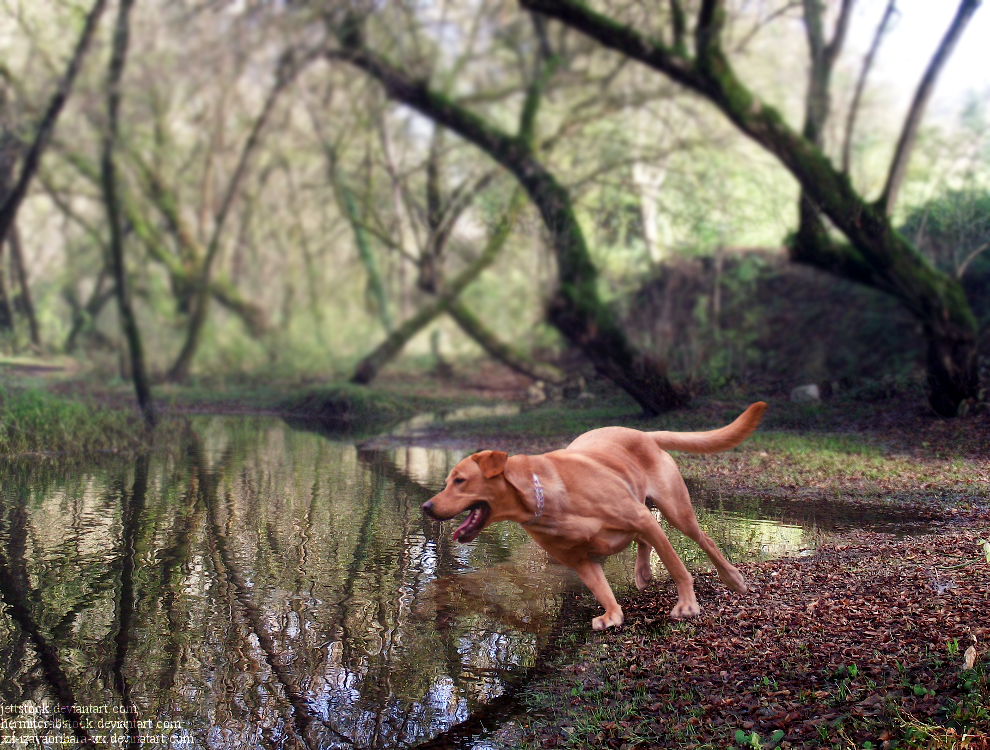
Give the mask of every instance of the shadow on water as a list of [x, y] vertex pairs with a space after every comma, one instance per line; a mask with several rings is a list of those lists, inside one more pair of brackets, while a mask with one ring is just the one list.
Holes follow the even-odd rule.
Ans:
[[[354, 748], [469, 747], [516, 707], [516, 689], [551, 652], [586, 636], [596, 606], [571, 572], [551, 562], [516, 524], [491, 527], [468, 546], [452, 543], [450, 526], [428, 520], [419, 509], [462, 455], [457, 451], [410, 447], [386, 450], [360, 450], [349, 440], [293, 431], [275, 419], [205, 418], [195, 421], [184, 447], [168, 454], [89, 462], [13, 460], [0, 464], [0, 701], [23, 716], [47, 715], [47, 726], [21, 731], [42, 745], [59, 746], [59, 734], [93, 745], [97, 736], [129, 749], [149, 745], [151, 734], [179, 747]], [[735, 560], [801, 552], [844, 521], [836, 514], [795, 504], [762, 505], [694, 490], [703, 527]], [[619, 592], [632, 581], [633, 556], [612, 557], [605, 570]], [[688, 563], [705, 567], [695, 546], [672, 532], [672, 542]]]

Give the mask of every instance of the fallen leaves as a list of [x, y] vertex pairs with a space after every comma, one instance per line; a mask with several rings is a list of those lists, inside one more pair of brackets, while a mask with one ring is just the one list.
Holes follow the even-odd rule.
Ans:
[[963, 666], [963, 671], [975, 669], [975, 667], [977, 656], [977, 652], [975, 646], [971, 645], [964, 653]]
[[[616, 700], [617, 707], [640, 707], [625, 727], [582, 730], [564, 743], [602, 734], [601, 747], [731, 746], [738, 728], [765, 738], [784, 731], [781, 748], [812, 748], [838, 740], [858, 748], [868, 741], [875, 747], [943, 746], [931, 737], [985, 737], [990, 723], [990, 693], [977, 646], [990, 640], [990, 566], [981, 559], [946, 571], [944, 566], [970, 557], [985, 541], [971, 527], [988, 519], [968, 517], [969, 530], [946, 525], [933, 534], [902, 538], [871, 532], [853, 532], [820, 549], [815, 555], [740, 566], [751, 588], [745, 597], [727, 592], [713, 575], [698, 575], [695, 582], [703, 613], [692, 621], [674, 626], [664, 616], [675, 595], [670, 581], [656, 590], [630, 594], [623, 603], [627, 624], [620, 630], [597, 635], [579, 652], [584, 690], [603, 691]], [[579, 706], [559, 705], [545, 722], [532, 728], [531, 740], [546, 747], [565, 741], [556, 726], [594, 724], [596, 701], [587, 699]], [[615, 666], [637, 664], [635, 671]]]

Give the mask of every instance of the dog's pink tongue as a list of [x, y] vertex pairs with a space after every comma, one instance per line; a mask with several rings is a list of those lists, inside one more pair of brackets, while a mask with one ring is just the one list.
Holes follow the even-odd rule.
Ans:
[[470, 526], [472, 525], [475, 518], [479, 511], [475, 510], [472, 510], [467, 517], [457, 529], [453, 533], [451, 538], [455, 541], [459, 541], [461, 537], [467, 533]]

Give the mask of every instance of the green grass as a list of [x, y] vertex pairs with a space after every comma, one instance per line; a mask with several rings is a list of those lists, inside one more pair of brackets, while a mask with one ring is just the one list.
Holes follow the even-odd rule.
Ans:
[[94, 404], [58, 396], [42, 390], [10, 388], [0, 385], [0, 455], [14, 455], [26, 453], [88, 453], [138, 450], [150, 446], [151, 437], [146, 431], [142, 419], [136, 410], [102, 408]]

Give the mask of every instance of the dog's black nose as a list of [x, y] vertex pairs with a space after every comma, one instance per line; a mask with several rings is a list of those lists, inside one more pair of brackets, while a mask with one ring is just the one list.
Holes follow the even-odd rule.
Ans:
[[421, 505], [421, 510], [428, 515], [432, 515], [432, 511], [433, 505], [432, 501], [428, 501]]

